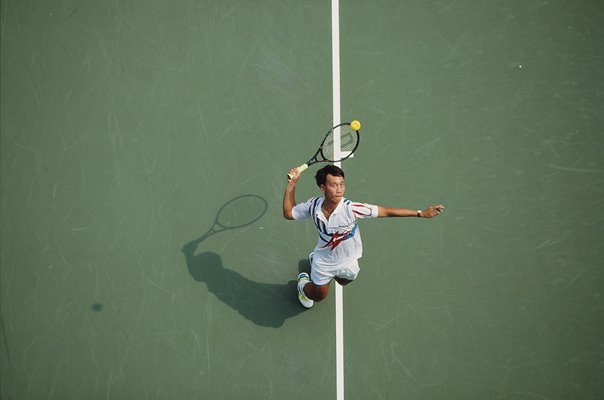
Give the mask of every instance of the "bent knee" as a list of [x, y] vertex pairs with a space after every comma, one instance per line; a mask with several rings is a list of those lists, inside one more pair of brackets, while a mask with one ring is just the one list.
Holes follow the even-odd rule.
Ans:
[[329, 291], [329, 285], [325, 285], [323, 286], [317, 286], [315, 287], [314, 300], [315, 301], [319, 302], [327, 298]]

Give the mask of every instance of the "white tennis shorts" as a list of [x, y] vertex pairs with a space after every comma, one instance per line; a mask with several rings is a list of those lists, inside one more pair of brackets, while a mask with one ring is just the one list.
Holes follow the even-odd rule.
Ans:
[[311, 266], [311, 279], [314, 284], [320, 286], [324, 285], [329, 284], [334, 277], [337, 277], [349, 280], [351, 281], [356, 279], [360, 270], [358, 260], [353, 261], [348, 263], [346, 267], [333, 269], [334, 270], [328, 270], [324, 268], [317, 267], [314, 262]]

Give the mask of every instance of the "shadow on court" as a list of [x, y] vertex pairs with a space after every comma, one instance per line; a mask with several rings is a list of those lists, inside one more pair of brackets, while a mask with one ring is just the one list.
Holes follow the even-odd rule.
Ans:
[[[196, 254], [202, 242], [212, 235], [231, 229], [241, 228], [252, 224], [262, 217], [267, 210], [267, 202], [259, 196], [253, 195], [242, 195], [231, 200], [221, 207], [210, 230], [200, 237], [185, 244], [181, 250], [185, 256], [189, 273], [196, 281], [205, 283], [209, 291], [223, 302], [239, 312], [245, 318], [260, 326], [277, 328], [282, 326], [287, 319], [297, 315], [305, 310], [298, 302], [296, 295], [296, 281], [292, 280], [283, 284], [274, 284], [255, 282], [243, 276], [234, 270], [224, 266], [221, 255], [211, 252], [203, 252]], [[299, 269], [305, 267], [303, 263], [309, 264], [305, 259], [299, 262]]]

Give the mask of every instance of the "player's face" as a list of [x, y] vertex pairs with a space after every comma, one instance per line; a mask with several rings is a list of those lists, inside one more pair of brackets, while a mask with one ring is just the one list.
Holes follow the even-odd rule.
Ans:
[[345, 191], [345, 185], [343, 177], [335, 176], [328, 174], [326, 177], [326, 183], [320, 187], [325, 196], [326, 200], [335, 202], [339, 202], [343, 195]]

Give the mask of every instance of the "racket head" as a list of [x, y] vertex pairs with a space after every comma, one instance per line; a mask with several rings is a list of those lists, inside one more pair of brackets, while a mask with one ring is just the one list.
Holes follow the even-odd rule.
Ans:
[[267, 211], [268, 205], [265, 199], [257, 195], [251, 194], [244, 194], [230, 200], [220, 208], [216, 216], [215, 225], [224, 229], [236, 229], [245, 227], [252, 224], [260, 219]]
[[[336, 162], [344, 160], [350, 157], [357, 148], [360, 142], [360, 136], [359, 132], [351, 128], [350, 123], [346, 122], [335, 126], [327, 133], [320, 147], [320, 152], [325, 161], [330, 162]], [[340, 138], [340, 148], [339, 152], [334, 152], [334, 136], [339, 132]]]

